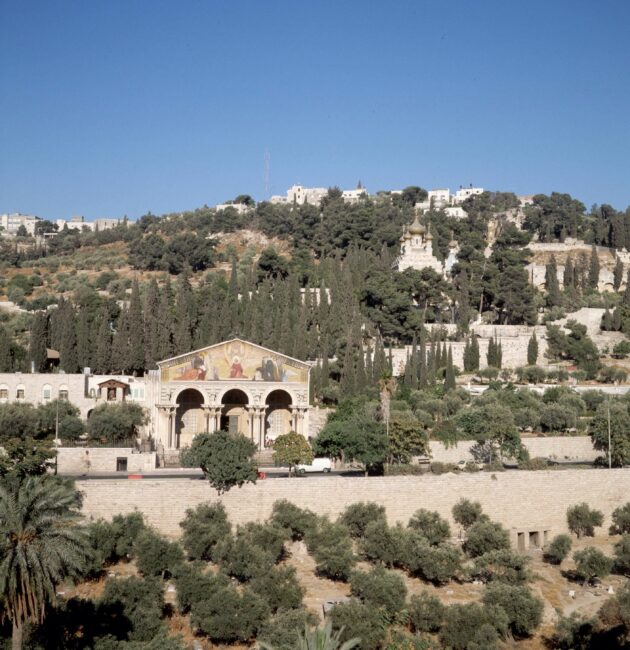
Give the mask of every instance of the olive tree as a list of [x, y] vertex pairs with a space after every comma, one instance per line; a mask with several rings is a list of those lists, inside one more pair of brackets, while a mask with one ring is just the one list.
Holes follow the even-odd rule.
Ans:
[[591, 509], [585, 501], [568, 508], [567, 513], [567, 522], [569, 530], [575, 534], [579, 539], [583, 536], [594, 537], [594, 528], [603, 525], [603, 513], [597, 510]]

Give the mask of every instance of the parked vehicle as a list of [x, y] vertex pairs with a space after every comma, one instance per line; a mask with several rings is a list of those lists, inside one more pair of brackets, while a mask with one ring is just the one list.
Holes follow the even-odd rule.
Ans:
[[311, 464], [301, 464], [297, 465], [296, 470], [298, 474], [321, 472], [327, 473], [331, 472], [332, 468], [332, 462], [330, 458], [314, 458]]

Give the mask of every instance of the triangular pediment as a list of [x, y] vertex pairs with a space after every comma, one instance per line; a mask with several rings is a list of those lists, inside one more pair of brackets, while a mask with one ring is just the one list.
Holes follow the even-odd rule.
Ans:
[[158, 362], [162, 381], [219, 381], [240, 380], [290, 382], [308, 382], [309, 364], [256, 344], [237, 338], [229, 340]]

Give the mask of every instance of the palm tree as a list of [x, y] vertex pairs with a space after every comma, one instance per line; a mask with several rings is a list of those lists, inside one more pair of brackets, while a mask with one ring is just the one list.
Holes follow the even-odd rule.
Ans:
[[79, 576], [90, 554], [86, 530], [76, 524], [79, 517], [80, 495], [70, 483], [50, 476], [31, 476], [24, 478], [5, 478], [0, 486], [0, 601], [3, 617], [7, 617], [12, 623], [12, 650], [22, 649], [24, 623], [30, 622], [37, 624], [44, 620], [46, 604], [55, 602], [57, 585], [67, 578]]
[[[314, 628], [309, 630], [306, 626], [303, 635], [300, 636], [296, 650], [351, 650], [360, 646], [360, 639], [354, 638], [342, 643], [340, 639], [343, 632], [343, 628], [332, 634], [332, 625], [329, 620], [323, 627]], [[274, 650], [273, 646], [261, 642], [259, 645], [260, 650]]]

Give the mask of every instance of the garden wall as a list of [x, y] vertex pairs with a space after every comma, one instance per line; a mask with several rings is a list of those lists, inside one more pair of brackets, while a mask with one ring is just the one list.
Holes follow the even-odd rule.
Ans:
[[[603, 453], [593, 449], [590, 436], [556, 436], [550, 437], [522, 438], [522, 442], [529, 452], [531, 458], [538, 457], [550, 458], [558, 460], [585, 461], [592, 461]], [[431, 441], [430, 445], [432, 461], [448, 463], [457, 463], [462, 460], [468, 461], [473, 459], [469, 449], [476, 443], [472, 441], [462, 441], [456, 446], [445, 447], [443, 443], [438, 441]]]
[[89, 448], [79, 447], [73, 448], [65, 447], [57, 449], [57, 473], [72, 475], [81, 475], [105, 472], [115, 472], [117, 468], [117, 460], [122, 458], [127, 460], [126, 472], [137, 472], [150, 471], [156, 469], [156, 452], [139, 453], [133, 448]]
[[118, 513], [141, 511], [149, 523], [166, 535], [176, 536], [180, 534], [179, 522], [184, 518], [186, 510], [200, 503], [222, 500], [232, 522], [236, 524], [263, 520], [269, 516], [275, 500], [286, 499], [301, 507], [334, 517], [350, 504], [360, 501], [372, 501], [384, 505], [390, 522], [406, 522], [419, 507], [434, 510], [451, 521], [451, 508], [462, 497], [479, 501], [488, 515], [510, 529], [545, 529], [555, 534], [566, 530], [566, 508], [582, 500], [603, 511], [605, 516], [605, 528], [609, 525], [612, 510], [630, 500], [630, 469], [571, 469], [552, 471], [516, 471], [392, 477], [343, 477], [339, 476], [267, 479], [233, 489], [221, 497], [203, 479], [77, 480], [77, 486], [84, 494], [83, 512], [87, 518], [109, 518]]

